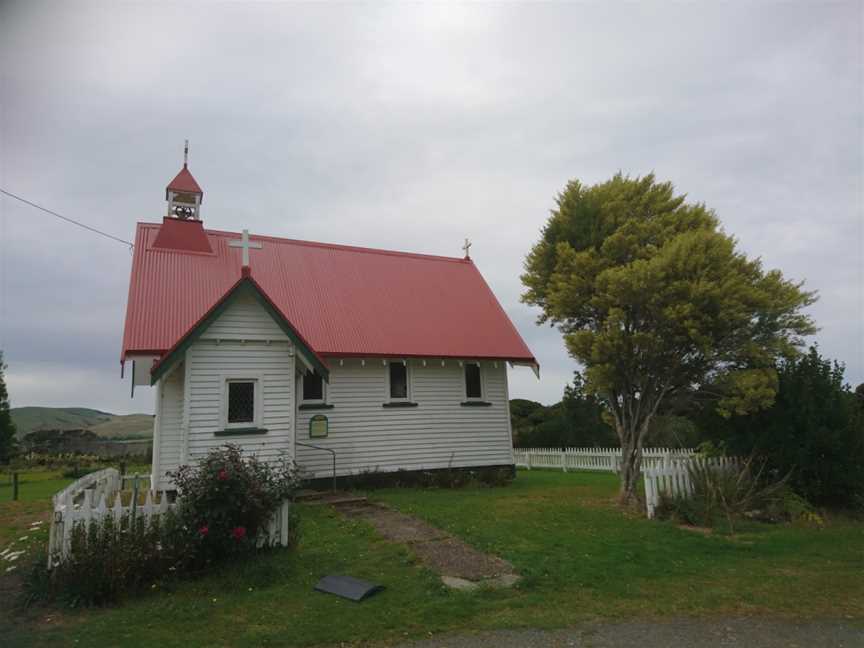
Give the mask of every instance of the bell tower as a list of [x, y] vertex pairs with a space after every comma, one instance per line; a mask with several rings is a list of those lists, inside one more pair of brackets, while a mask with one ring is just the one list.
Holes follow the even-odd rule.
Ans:
[[173, 180], [169, 184], [166, 189], [166, 200], [168, 204], [167, 213], [168, 217], [184, 220], [200, 221], [200, 206], [203, 201], [203, 192], [191, 173], [188, 169], [188, 141], [186, 139], [184, 149], [184, 160], [183, 167]]

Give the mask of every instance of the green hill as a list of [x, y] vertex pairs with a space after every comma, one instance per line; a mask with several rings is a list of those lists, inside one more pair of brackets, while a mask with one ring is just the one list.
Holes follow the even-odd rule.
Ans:
[[149, 438], [152, 434], [153, 416], [142, 414], [118, 415], [93, 409], [81, 408], [20, 407], [11, 409], [11, 416], [16, 426], [18, 438], [23, 438], [27, 433], [40, 430], [59, 430], [82, 429], [89, 430], [104, 438]]

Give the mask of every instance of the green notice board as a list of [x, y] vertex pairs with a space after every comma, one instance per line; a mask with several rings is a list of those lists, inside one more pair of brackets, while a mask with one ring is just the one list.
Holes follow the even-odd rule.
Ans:
[[325, 415], [318, 414], [310, 418], [309, 425], [309, 438], [323, 438], [328, 436], [329, 421]]

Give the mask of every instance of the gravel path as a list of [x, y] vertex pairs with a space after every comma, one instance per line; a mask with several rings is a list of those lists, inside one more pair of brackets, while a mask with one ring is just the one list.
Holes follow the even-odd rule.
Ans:
[[500, 557], [480, 552], [458, 538], [415, 517], [391, 509], [383, 505], [366, 502], [336, 507], [340, 512], [349, 517], [361, 519], [369, 523], [387, 540], [408, 545], [422, 563], [428, 568], [442, 576], [445, 583], [452, 587], [470, 588], [479, 584], [510, 586], [519, 578], [512, 565]]
[[524, 630], [498, 631], [468, 635], [446, 635], [413, 643], [401, 644], [400, 648], [648, 648], [674, 648], [681, 647], [716, 648], [739, 647], [778, 648], [864, 648], [864, 620], [858, 622], [844, 621], [789, 622], [748, 618], [719, 620], [674, 619], [666, 621], [647, 621], [588, 625], [566, 630]]

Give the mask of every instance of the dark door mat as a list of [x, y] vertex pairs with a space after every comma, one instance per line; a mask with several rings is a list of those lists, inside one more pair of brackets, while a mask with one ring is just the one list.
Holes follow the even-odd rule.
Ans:
[[314, 589], [323, 592], [332, 594], [355, 601], [360, 601], [374, 594], [383, 590], [384, 586], [348, 576], [331, 575], [323, 578], [317, 583]]

